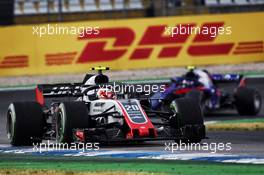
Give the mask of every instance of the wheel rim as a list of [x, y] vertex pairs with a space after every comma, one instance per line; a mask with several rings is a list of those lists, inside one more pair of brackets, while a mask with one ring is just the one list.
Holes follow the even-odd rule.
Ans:
[[62, 141], [61, 140], [63, 133], [63, 126], [62, 121], [63, 123], [62, 119], [62, 115], [63, 115], [61, 111], [60, 110], [57, 120], [57, 128], [56, 126], [57, 139], [58, 141]]
[[205, 99], [202, 99], [200, 103], [200, 107], [203, 114], [203, 115], [207, 112], [206, 101]]
[[170, 104], [171, 109], [173, 109], [175, 113], [178, 113], [179, 112], [178, 107], [175, 101], [171, 101], [173, 102]]
[[14, 129], [12, 117], [12, 112], [10, 111], [8, 111], [7, 118], [7, 123], [6, 127], [7, 131], [7, 136], [10, 141], [13, 137]]
[[261, 97], [257, 94], [255, 95], [254, 104], [255, 110], [258, 111], [260, 109], [261, 105]]

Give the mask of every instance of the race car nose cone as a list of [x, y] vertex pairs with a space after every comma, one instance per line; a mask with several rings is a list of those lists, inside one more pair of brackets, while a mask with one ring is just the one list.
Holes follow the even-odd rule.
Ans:
[[145, 137], [149, 136], [149, 130], [146, 128], [140, 128], [139, 131], [139, 136], [141, 137]]

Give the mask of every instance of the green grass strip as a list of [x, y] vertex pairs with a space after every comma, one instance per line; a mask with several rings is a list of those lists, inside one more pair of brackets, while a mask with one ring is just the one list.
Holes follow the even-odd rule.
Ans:
[[209, 131], [264, 131], [264, 123], [262, 122], [255, 122], [253, 123], [232, 123], [210, 124], [206, 125], [206, 130]]
[[35, 170], [54, 170], [63, 171], [86, 172], [142, 172], [167, 174], [180, 175], [232, 175], [236, 174], [255, 175], [264, 175], [264, 165], [240, 164], [234, 164], [214, 163], [204, 162], [182, 161], [147, 160], [133, 159], [108, 159], [80, 157], [56, 157], [40, 156], [18, 155], [0, 154], [0, 169], [8, 169]]
[[242, 119], [232, 120], [218, 121], [215, 123], [210, 123], [206, 124], [206, 127], [208, 131], [264, 131], [264, 118], [253, 118], [251, 119]]
[[262, 123], [263, 122], [264, 124], [264, 118], [254, 118], [250, 119], [244, 119], [230, 120], [220, 121], [216, 123]]

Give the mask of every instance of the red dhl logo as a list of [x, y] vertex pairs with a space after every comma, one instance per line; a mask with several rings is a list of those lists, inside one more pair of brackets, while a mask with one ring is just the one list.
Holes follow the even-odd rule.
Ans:
[[[88, 42], [77, 61], [79, 63], [83, 63], [103, 61], [109, 61], [116, 60], [120, 58], [128, 51], [130, 47], [133, 43], [136, 37], [136, 33], [130, 28], [125, 27], [123, 28], [117, 28], [101, 29], [99, 35], [86, 35], [77, 39]], [[190, 36], [190, 34], [178, 35], [175, 37], [168, 36], [164, 36], [164, 30], [167, 25], [161, 25], [157, 26], [149, 26], [140, 40], [137, 46], [129, 57], [130, 60], [146, 59], [150, 58], [154, 48], [153, 46], [157, 45], [162, 46], [162, 48], [158, 55], [158, 59], [167, 58], [177, 58], [187, 40]], [[192, 57], [206, 56], [219, 55], [229, 55], [236, 43], [213, 43], [217, 37], [211, 37], [210, 33], [207, 34], [197, 34], [192, 41], [192, 43], [187, 50], [188, 54]], [[235, 50], [232, 54], [263, 53], [263, 41], [255, 41], [253, 42], [243, 42], [239, 43]], [[99, 39], [108, 39], [109, 38], [114, 38], [115, 40], [113, 47], [115, 49], [107, 50], [104, 49], [107, 43], [107, 40], [105, 41], [89, 42], [89, 41]], [[201, 26], [207, 28], [216, 27], [217, 29], [224, 26], [224, 22], [215, 22], [211, 23], [205, 23]], [[184, 24], [185, 26], [190, 24]], [[193, 23], [192, 26], [196, 26]]]
[[[109, 29], [101, 29], [99, 35], [87, 35], [83, 37], [79, 37], [79, 40], [87, 40], [107, 38], [114, 38], [115, 40], [113, 47], [117, 49], [107, 50], [104, 49], [108, 41], [92, 42], [88, 42], [85, 48], [81, 54], [78, 61], [79, 63], [99, 61], [106, 61], [115, 60], [123, 56], [127, 52], [129, 48], [133, 43], [135, 39], [136, 35], [132, 29], [128, 28], [113, 28]], [[143, 36], [138, 44], [138, 48], [135, 49], [130, 56], [129, 59], [133, 60], [140, 59], [149, 59], [154, 49], [153, 46], [158, 45], [163, 47], [159, 53], [157, 58], [174, 58], [178, 56], [184, 44], [190, 36], [189, 34], [179, 35], [175, 37], [167, 36], [163, 36], [166, 25], [162, 25], [158, 26], [151, 26], [147, 28]], [[197, 34], [193, 41], [193, 45], [189, 46], [188, 50], [188, 54], [192, 56], [213, 55], [224, 54], [228, 54], [231, 50], [234, 44], [235, 43], [208, 44], [204, 45], [196, 45], [200, 43], [208, 42], [212, 43], [215, 38], [213, 38], [209, 35], [201, 35]], [[207, 23], [202, 26], [208, 27], [220, 27], [224, 25], [222, 21], [221, 23]]]
[[[226, 43], [215, 43], [217, 37], [211, 37], [210, 33], [206, 34], [196, 34], [190, 45], [186, 45], [187, 40], [190, 38], [190, 34], [178, 35], [174, 37], [164, 35], [165, 25], [148, 26], [139, 41], [133, 49], [129, 57], [130, 60], [146, 60], [150, 58], [154, 50], [154, 46], [160, 46], [162, 47], [157, 56], [158, 59], [169, 58], [177, 58], [182, 50], [183, 47], [187, 47], [187, 53], [190, 57], [197, 58], [203, 56], [227, 55], [231, 54], [235, 55], [242, 54], [254, 54], [263, 53], [263, 41], [245, 41], [237, 43], [232, 42]], [[76, 62], [81, 64], [104, 61], [113, 61], [122, 58], [127, 52], [131, 50], [131, 46], [135, 44], [135, 40], [137, 36], [135, 31], [128, 27], [117, 27], [115, 28], [105, 28], [101, 29], [99, 34], [95, 35], [85, 35], [82, 37], [78, 37], [77, 40], [81, 42], [88, 42], [80, 54], [76, 52], [56, 53], [50, 53], [45, 55], [46, 65], [50, 66], [57, 65], [64, 65], [73, 64], [76, 58]], [[28, 67], [28, 56], [11, 56], [13, 60], [9, 62], [10, 56], [7, 56], [0, 64], [0, 68], [7, 68]], [[224, 22], [212, 22], [210, 23], [205, 23], [200, 27], [204, 27], [208, 28], [213, 27], [219, 28], [224, 26]], [[115, 39], [111, 49], [104, 49], [108, 43], [108, 39]], [[186, 26], [191, 24], [183, 24], [182, 26], [186, 25]], [[190, 26], [196, 26], [194, 23]], [[77, 55], [80, 55], [78, 59]]]
[[15, 56], [8, 56], [4, 57], [4, 58], [0, 63], [0, 69], [3, 68], [19, 68], [28, 67], [28, 56], [24, 55], [17, 55]]

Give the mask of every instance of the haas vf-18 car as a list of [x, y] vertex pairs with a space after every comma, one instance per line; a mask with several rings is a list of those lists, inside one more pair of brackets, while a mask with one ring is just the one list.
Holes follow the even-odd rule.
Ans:
[[[151, 99], [138, 99], [128, 98], [123, 94], [117, 94], [110, 89], [102, 88], [99, 84], [109, 84], [108, 77], [102, 73], [103, 67], [93, 69], [99, 70], [99, 74], [87, 74], [82, 83], [68, 84], [40, 85], [36, 88], [36, 101], [26, 102], [14, 102], [9, 105], [7, 116], [7, 133], [12, 145], [19, 146], [42, 142], [42, 140], [54, 140], [65, 143], [82, 142], [93, 142], [106, 143], [155, 140], [170, 140], [192, 142], [199, 142], [205, 138], [205, 128], [202, 113], [199, 104], [190, 98], [179, 98], [174, 100], [169, 104], [164, 103], [165, 107], [158, 110], [153, 110], [149, 105]], [[168, 106], [175, 106], [171, 108]]]

